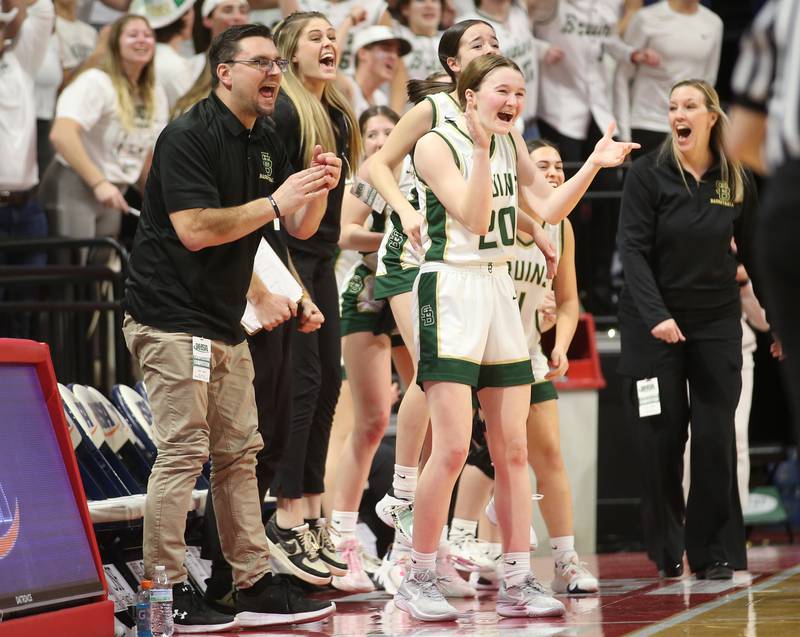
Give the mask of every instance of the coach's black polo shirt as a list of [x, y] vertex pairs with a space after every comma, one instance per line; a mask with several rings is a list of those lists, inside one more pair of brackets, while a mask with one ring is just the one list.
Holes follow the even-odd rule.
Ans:
[[252, 130], [248, 131], [214, 93], [168, 125], [157, 140], [132, 253], [124, 308], [139, 322], [167, 332], [180, 332], [236, 344], [245, 338], [240, 323], [261, 232], [255, 232], [236, 241], [191, 252], [180, 241], [169, 218], [169, 213], [194, 208], [223, 208], [237, 206], [272, 193], [293, 172], [275, 130], [264, 121], [258, 120]]
[[[734, 277], [740, 259], [752, 273], [750, 261], [753, 230], [757, 208], [757, 192], [751, 176], [746, 175], [743, 202], [734, 203], [734, 194], [723, 179], [718, 161], [710, 168], [698, 183], [690, 173], [684, 172], [671, 159], [660, 159], [657, 150], [635, 160], [626, 177], [620, 215], [618, 243], [624, 272], [625, 285], [619, 303], [620, 320], [642, 321], [648, 330], [666, 319], [673, 318], [678, 322], [704, 322], [715, 319], [740, 315], [739, 287]], [[731, 237], [736, 239], [739, 252], [738, 259], [731, 248]]]

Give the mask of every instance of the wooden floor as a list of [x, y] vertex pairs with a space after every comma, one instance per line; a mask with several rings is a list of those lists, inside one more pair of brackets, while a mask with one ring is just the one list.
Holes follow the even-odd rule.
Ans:
[[[395, 607], [390, 596], [382, 592], [365, 595], [331, 596], [337, 603], [337, 613], [324, 622], [272, 631], [247, 631], [240, 634], [250, 637], [283, 635], [331, 637], [393, 636], [416, 637], [484, 636], [533, 637], [555, 636], [686, 635], [800, 637], [800, 545], [753, 548], [749, 553], [749, 572], [737, 572], [733, 582], [698, 581], [690, 575], [678, 580], [659, 580], [652, 565], [642, 553], [609, 554], [587, 558], [590, 568], [600, 576], [601, 589], [598, 595], [575, 597], [560, 596], [568, 608], [566, 616], [558, 620], [501, 619], [494, 613], [494, 593], [484, 593], [478, 599], [453, 603], [462, 612], [457, 622], [428, 623], [416, 621]], [[548, 557], [534, 560], [534, 571], [547, 584], [552, 576], [552, 563]]]

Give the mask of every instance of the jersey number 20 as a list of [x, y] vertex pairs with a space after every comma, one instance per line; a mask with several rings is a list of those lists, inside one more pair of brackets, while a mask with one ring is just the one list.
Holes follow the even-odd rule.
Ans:
[[479, 245], [479, 249], [490, 249], [498, 247], [497, 241], [487, 241], [485, 237], [492, 233], [497, 222], [501, 243], [505, 246], [510, 246], [514, 244], [515, 236], [515, 214], [516, 210], [514, 206], [510, 206], [502, 208], [498, 211], [492, 211], [491, 215], [489, 228], [487, 234], [480, 236]]

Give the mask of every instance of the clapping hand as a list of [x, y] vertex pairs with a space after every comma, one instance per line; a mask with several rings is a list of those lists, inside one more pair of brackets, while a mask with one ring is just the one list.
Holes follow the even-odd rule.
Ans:
[[477, 98], [474, 92], [470, 90], [466, 94], [466, 98], [467, 102], [465, 112], [466, 122], [469, 134], [474, 143], [475, 148], [481, 150], [488, 151], [490, 144], [490, 137], [484, 128], [481, 124], [477, 111]]
[[310, 167], [321, 167], [325, 169], [326, 183], [327, 190], [333, 190], [339, 182], [341, 176], [342, 160], [334, 152], [323, 152], [323, 148], [319, 145], [315, 145], [312, 161]]

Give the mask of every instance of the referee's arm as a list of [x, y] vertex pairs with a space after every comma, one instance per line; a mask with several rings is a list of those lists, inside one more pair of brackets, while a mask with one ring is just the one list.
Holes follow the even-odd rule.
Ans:
[[731, 157], [739, 160], [761, 174], [767, 173], [767, 169], [764, 155], [767, 123], [767, 109], [775, 78], [776, 65], [775, 22], [777, 8], [775, 0], [769, 0], [755, 20], [751, 30], [742, 39], [740, 56], [737, 62], [732, 79], [732, 86], [736, 103], [731, 109], [731, 131], [727, 144], [727, 149]]

